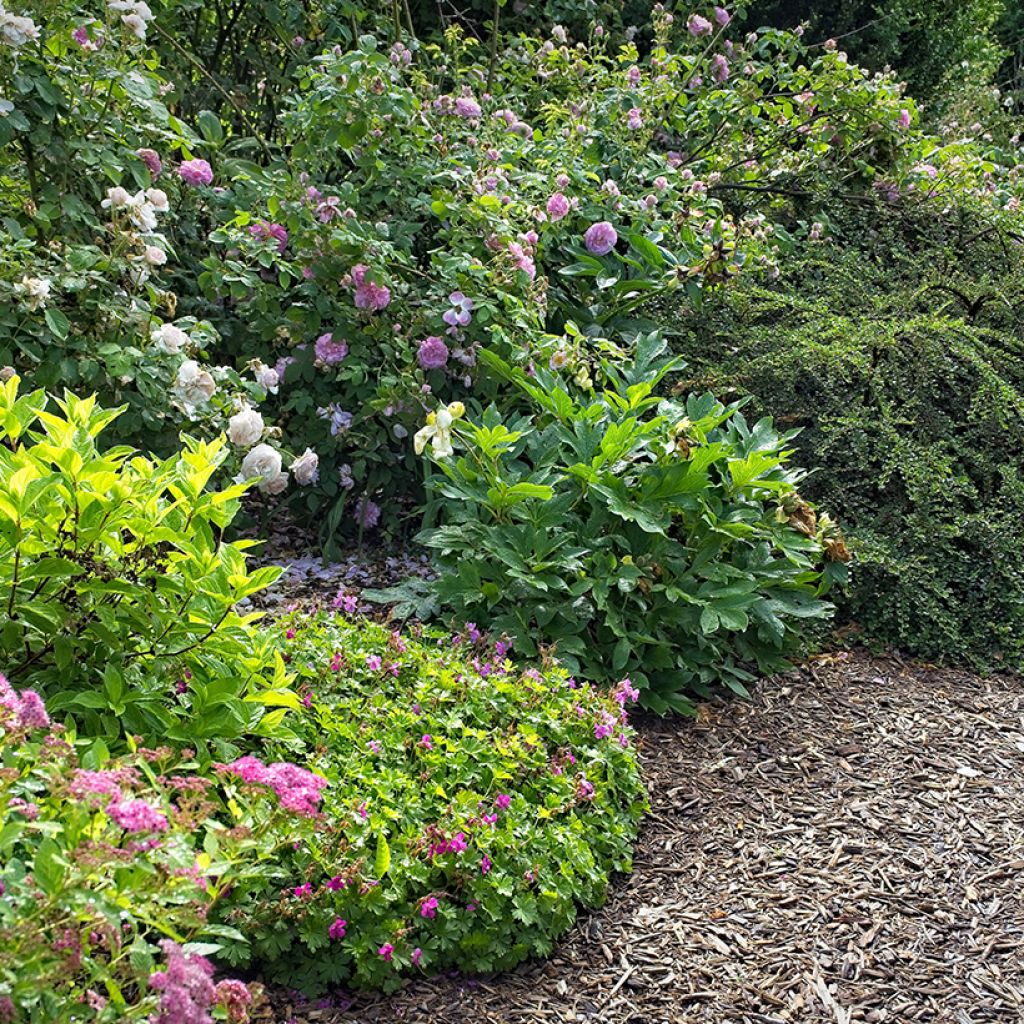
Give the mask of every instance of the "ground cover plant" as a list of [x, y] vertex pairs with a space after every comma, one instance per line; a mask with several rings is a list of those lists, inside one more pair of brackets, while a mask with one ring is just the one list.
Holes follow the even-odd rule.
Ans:
[[[473, 625], [455, 636], [417, 630], [405, 635], [385, 625], [350, 620], [343, 612], [295, 613], [275, 624], [276, 636], [310, 705], [295, 726], [311, 752], [310, 766], [327, 780], [316, 833], [295, 845], [265, 888], [246, 887], [220, 918], [246, 935], [248, 945], [224, 951], [230, 963], [254, 954], [266, 977], [315, 992], [338, 983], [394, 989], [403, 977], [452, 968], [475, 973], [510, 967], [531, 955], [546, 955], [575, 918], [577, 908], [602, 904], [613, 872], [630, 870], [632, 843], [646, 800], [626, 712], [638, 695], [627, 678], [609, 692], [578, 682], [556, 664], [535, 667], [511, 660], [508, 640], [484, 635]], [[247, 757], [229, 766], [242, 792], [263, 783], [262, 763]]]

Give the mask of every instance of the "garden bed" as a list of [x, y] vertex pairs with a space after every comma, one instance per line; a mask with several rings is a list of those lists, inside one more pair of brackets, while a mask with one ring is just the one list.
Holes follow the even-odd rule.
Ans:
[[412, 984], [393, 996], [366, 996], [306, 1006], [281, 999], [274, 1019], [299, 1021], [510, 1022], [594, 1021], [602, 1024], [702, 1022], [756, 1024], [787, 1022], [1019, 1021], [1024, 1013], [1024, 898], [1024, 689], [1018, 679], [983, 679], [958, 671], [860, 655], [820, 659], [757, 690], [752, 701], [706, 705], [696, 721], [650, 719], [641, 728], [652, 810], [638, 848], [635, 874], [620, 881], [603, 911], [583, 917], [551, 959], [493, 979], [440, 978]]

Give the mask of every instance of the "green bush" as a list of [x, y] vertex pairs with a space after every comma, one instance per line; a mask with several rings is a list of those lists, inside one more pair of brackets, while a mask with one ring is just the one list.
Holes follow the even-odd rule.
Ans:
[[68, 394], [56, 403], [61, 413], [46, 411], [50, 400], [42, 390], [19, 396], [17, 376], [0, 385], [0, 655], [13, 682], [41, 689], [52, 710], [72, 712], [81, 729], [116, 739], [125, 731], [183, 742], [220, 743], [246, 735], [282, 735], [285, 710], [298, 705], [279, 656], [249, 625], [259, 616], [239, 614], [235, 605], [275, 580], [279, 568], [247, 571], [245, 549], [254, 542], [225, 543], [220, 536], [236, 512], [245, 483], [214, 492], [206, 486], [226, 453], [223, 439], [206, 444], [190, 440], [178, 456], [155, 462], [124, 446], [101, 451], [98, 435], [120, 413]]
[[[108, 760], [102, 743], [77, 741], [73, 733], [49, 725], [46, 709], [34, 691], [15, 692], [0, 674], [0, 933], [0, 1019], [26, 1024], [68, 1024], [72, 1022], [178, 1024], [189, 1005], [196, 1008], [195, 1022], [212, 1018], [204, 1011], [244, 1005], [255, 993], [235, 979], [214, 984], [212, 967], [203, 959], [227, 943], [237, 948], [245, 936], [209, 918], [219, 901], [254, 874], [262, 878], [274, 872], [276, 852], [313, 832], [314, 816], [295, 810], [294, 785], [286, 792], [279, 781], [301, 781], [309, 794], [324, 783], [295, 766], [278, 766], [277, 789], [262, 785], [226, 800], [222, 782], [201, 774], [187, 753], [141, 748], [115, 760]], [[190, 1002], [175, 1001], [174, 986], [163, 986], [154, 972], [170, 964], [194, 978]], [[238, 1023], [247, 1016], [228, 1016]]]
[[826, 516], [819, 517], [797, 492], [805, 473], [786, 467], [793, 434], [778, 434], [767, 417], [749, 426], [735, 404], [725, 407], [708, 394], [670, 402], [653, 394], [674, 363], [659, 357], [665, 340], [653, 333], [636, 340], [637, 360], [617, 368], [610, 358], [600, 362], [598, 390], [591, 393], [567, 382], [560, 372], [537, 368], [531, 377], [488, 355], [488, 362], [524, 392], [532, 413], [505, 424], [492, 406], [479, 426], [458, 424], [457, 437], [468, 451], [456, 461], [441, 441], [438, 421], [425, 429], [444, 477], [434, 477], [443, 526], [423, 532], [420, 539], [438, 552], [442, 573], [435, 589], [441, 600], [463, 618], [474, 616], [513, 636], [518, 650], [531, 654], [551, 644], [572, 669], [602, 683], [625, 671], [642, 687], [644, 703], [657, 710], [690, 710], [687, 693], [707, 694], [711, 684], [722, 682], [741, 693], [756, 673], [777, 671], [801, 637], [804, 621], [826, 617], [832, 608], [822, 597], [835, 579], [845, 578], [845, 566], [825, 555], [843, 556], [842, 540]]
[[[407, 638], [381, 624], [348, 621], [340, 615], [296, 613], [275, 625], [279, 642], [307, 691], [310, 709], [297, 727], [311, 749], [316, 772], [329, 779], [317, 834], [298, 844], [284, 865], [288, 880], [258, 891], [245, 887], [220, 919], [246, 933], [268, 977], [311, 992], [342, 981], [360, 987], [396, 988], [402, 976], [451, 968], [477, 972], [510, 967], [532, 954], [546, 955], [575, 918], [577, 907], [603, 903], [612, 871], [629, 870], [637, 823], [646, 803], [624, 705], [635, 693], [626, 681], [613, 696], [577, 684], [559, 667], [525, 668], [507, 661], [507, 644], [482, 637], [474, 628], [455, 637], [417, 630]], [[232, 766], [241, 779], [259, 779], [261, 767], [251, 759]]]
[[860, 627], [866, 637], [926, 657], [968, 661], [981, 668], [1024, 665], [1024, 577], [1018, 548], [1024, 525], [1024, 477], [1019, 453], [1024, 445], [1024, 336], [1020, 324], [1024, 259], [998, 235], [979, 240], [968, 222], [958, 227], [952, 218], [943, 225], [905, 223], [887, 229], [859, 220], [854, 242], [825, 244], [796, 261], [774, 289], [740, 288], [693, 319], [683, 310], [677, 348], [690, 363], [694, 386], [733, 387], [784, 423], [804, 428], [795, 443], [801, 457], [819, 467], [806, 484], [808, 496], [828, 504], [848, 529], [857, 562], [856, 586], [840, 604], [840, 621]]

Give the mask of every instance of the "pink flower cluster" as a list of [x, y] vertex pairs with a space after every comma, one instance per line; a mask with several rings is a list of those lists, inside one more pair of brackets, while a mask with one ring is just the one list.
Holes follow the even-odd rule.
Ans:
[[351, 276], [354, 287], [354, 304], [357, 308], [374, 312], [382, 310], [387, 307], [390, 302], [390, 291], [386, 286], [376, 284], [365, 279], [368, 269], [364, 264], [359, 264], [352, 268]]
[[0, 673], [0, 707], [7, 708], [11, 714], [16, 725], [22, 729], [45, 728], [50, 725], [50, 720], [41, 697], [33, 690], [25, 690], [19, 694], [12, 688], [4, 675]]
[[106, 807], [106, 812], [115, 823], [126, 832], [134, 833], [166, 831], [169, 826], [168, 819], [162, 811], [141, 799], [117, 800]]
[[417, 358], [420, 366], [425, 370], [441, 369], [446, 366], [449, 356], [449, 349], [443, 339], [437, 336], [429, 336], [422, 341], [417, 352]]
[[600, 256], [608, 254], [615, 246], [618, 240], [618, 235], [613, 225], [606, 221], [600, 221], [590, 226], [584, 236], [584, 242], [589, 252]]
[[289, 762], [278, 762], [266, 765], [257, 758], [247, 755], [227, 765], [217, 765], [217, 770], [234, 774], [246, 783], [266, 785], [276, 793], [282, 807], [299, 815], [311, 817], [318, 813], [322, 790], [329, 784], [326, 779]]
[[166, 958], [165, 970], [154, 972], [148, 979], [149, 987], [161, 993], [157, 1013], [150, 1017], [151, 1024], [214, 1024], [210, 1009], [222, 1004], [227, 1010], [229, 1021], [238, 1024], [248, 1019], [248, 1007], [251, 1003], [251, 994], [243, 982], [230, 979], [214, 986], [212, 964], [204, 957], [194, 954], [187, 954], [173, 941], [165, 940], [160, 944]]

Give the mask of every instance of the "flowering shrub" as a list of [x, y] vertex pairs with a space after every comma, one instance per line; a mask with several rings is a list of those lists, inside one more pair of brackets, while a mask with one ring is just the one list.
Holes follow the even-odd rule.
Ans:
[[[573, 922], [577, 907], [602, 903], [611, 871], [629, 869], [631, 845], [645, 803], [625, 707], [637, 695], [627, 680], [611, 695], [579, 684], [558, 667], [528, 668], [510, 661], [508, 642], [483, 636], [473, 625], [454, 637], [420, 630], [405, 636], [382, 625], [347, 620], [342, 613], [296, 613], [274, 625], [281, 648], [298, 674], [310, 708], [296, 727], [315, 752], [315, 770], [327, 779], [316, 834], [297, 843], [287, 860], [287, 881], [277, 879], [260, 894], [247, 888], [219, 918], [247, 935], [268, 976], [312, 991], [343, 980], [357, 986], [396, 987], [403, 977], [453, 967], [474, 972], [510, 967], [529, 955], [549, 953], [556, 938]], [[233, 767], [241, 794], [267, 786], [264, 767], [241, 761]]]
[[[419, 538], [438, 553], [442, 570], [435, 593], [463, 618], [473, 617], [512, 637], [517, 650], [531, 655], [550, 644], [571, 669], [603, 683], [628, 672], [654, 710], [690, 710], [687, 692], [704, 694], [719, 681], [744, 694], [744, 682], [783, 667], [785, 653], [800, 641], [805, 621], [827, 617], [832, 607], [823, 598], [834, 580], [845, 579], [846, 548], [834, 524], [802, 498], [798, 489], [805, 473], [786, 466], [792, 434], [778, 434], [767, 417], [749, 426], [735, 404], [725, 407], [710, 395], [661, 400], [654, 391], [675, 364], [659, 357], [666, 343], [654, 333], [637, 340], [637, 360], [618, 365], [608, 358], [595, 369], [600, 389], [582, 397], [558, 370], [536, 369], [533, 378], [488, 354], [488, 360], [527, 396], [532, 412], [505, 424], [493, 406], [478, 424], [447, 416], [447, 450], [431, 449], [442, 475], [433, 478], [443, 525], [423, 532]], [[453, 439], [466, 451], [452, 459]]]
[[[206, 956], [245, 942], [244, 935], [211, 919], [212, 910], [253, 872], [273, 875], [277, 850], [311, 833], [311, 810], [291, 808], [268, 787], [253, 787], [226, 800], [217, 779], [197, 774], [195, 763], [167, 748], [140, 749], [119, 760], [106, 760], [102, 743], [83, 744], [50, 723], [43, 703], [33, 691], [16, 692], [0, 677], [0, 856], [0, 1020], [37, 1023], [146, 1021], [152, 1024], [212, 1024], [214, 1019], [245, 1022], [259, 990], [234, 979], [217, 980]], [[289, 764], [292, 775], [315, 777]]]
[[0, 648], [14, 682], [43, 689], [53, 711], [70, 711], [83, 729], [118, 738], [123, 731], [191, 743], [222, 742], [248, 734], [282, 734], [285, 709], [298, 706], [281, 660], [250, 626], [257, 616], [239, 614], [234, 605], [276, 579], [278, 568], [246, 571], [246, 542], [224, 543], [219, 537], [236, 512], [245, 483], [214, 492], [206, 487], [225, 455], [225, 443], [187, 441], [183, 452], [162, 462], [144, 458], [128, 447], [100, 450], [97, 437], [119, 413], [67, 394], [53, 413], [44, 391], [18, 395], [18, 377], [0, 384], [0, 579], [4, 596], [0, 606]]
[[311, 449], [322, 458], [317, 488], [293, 495], [311, 512], [326, 508], [323, 530], [367, 527], [353, 512], [357, 497], [408, 492], [418, 477], [404, 438], [437, 400], [495, 400], [506, 412], [517, 398], [477, 360], [483, 346], [518, 366], [549, 360], [543, 341], [573, 321], [582, 334], [634, 334], [658, 315], [655, 299], [679, 290], [693, 302], [742, 273], [774, 274], [790, 247], [788, 211], [794, 197], [825, 198], [838, 180], [861, 195], [879, 190], [896, 202], [971, 202], [995, 217], [1014, 207], [1019, 186], [1013, 152], [983, 153], [974, 143], [945, 145], [920, 133], [915, 106], [890, 76], [868, 76], [833, 48], [808, 49], [795, 34], [774, 31], [737, 38], [726, 14], [711, 10], [671, 41], [668, 16], [655, 12], [656, 43], [647, 59], [631, 44], [611, 55], [601, 37], [570, 47], [564, 34], [510, 41], [490, 70], [481, 48], [452, 28], [441, 46], [384, 48], [367, 35], [349, 52], [337, 48], [310, 61], [282, 119], [293, 162], [244, 170], [213, 211], [220, 221], [200, 282], [208, 299], [189, 308], [212, 319], [237, 360], [273, 349], [282, 387], [267, 404], [295, 452]]

